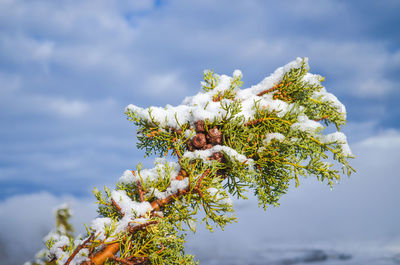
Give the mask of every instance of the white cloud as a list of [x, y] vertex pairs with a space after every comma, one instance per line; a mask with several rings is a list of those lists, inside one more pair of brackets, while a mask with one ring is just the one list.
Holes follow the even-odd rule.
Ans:
[[179, 74], [174, 72], [169, 72], [171, 73], [153, 74], [148, 76], [146, 81], [142, 87], [143, 91], [151, 96], [162, 97], [168, 97], [180, 95], [180, 97], [185, 97], [187, 92], [188, 92], [184, 83], [183, 78]]
[[[374, 148], [379, 149], [384, 151], [388, 149], [391, 150], [400, 150], [400, 132], [396, 130], [392, 129], [390, 131], [390, 129], [382, 132], [375, 136], [370, 137], [364, 140], [357, 144], [360, 148]], [[398, 154], [398, 158], [400, 159], [400, 151]], [[390, 154], [388, 155], [392, 155], [394, 154]]]
[[89, 110], [89, 104], [85, 102], [77, 100], [67, 101], [69, 100], [58, 98], [60, 99], [47, 99], [45, 100], [50, 111], [52, 111], [56, 112], [56, 113], [66, 117], [76, 117], [80, 116], [85, 112]]
[[359, 94], [364, 97], [368, 97], [379, 96], [388, 95], [388, 94], [396, 89], [396, 85], [395, 82], [393, 82], [381, 76], [377, 76], [375, 77], [369, 78], [365, 80], [360, 80], [359, 89]]
[[134, 30], [123, 16], [123, 12], [130, 12], [143, 11], [152, 8], [153, 2], [143, 0], [138, 5], [123, 1], [119, 2], [99, 1], [67, 1], [62, 3], [18, 1], [0, 3], [0, 13], [7, 25], [6, 29], [0, 36], [0, 45], [6, 58], [12, 62], [57, 64], [70, 67], [77, 70], [94, 70], [98, 69], [116, 74], [121, 73], [132, 73], [131, 58], [126, 58], [126, 51], [133, 45], [134, 35]]
[[39, 193], [26, 195], [20, 195], [9, 198], [4, 201], [0, 202], [0, 234], [0, 246], [4, 252], [0, 258], [3, 264], [20, 264], [32, 258], [37, 251], [44, 247], [42, 243], [42, 239], [55, 225], [55, 218], [53, 214], [54, 207], [66, 202], [71, 206], [74, 216], [71, 220], [77, 233], [84, 233], [83, 221], [87, 223], [96, 216], [94, 201], [86, 198], [80, 199], [69, 196], [65, 196], [57, 197], [48, 193], [43, 192]]
[[346, 124], [343, 128], [342, 131], [346, 134], [348, 138], [350, 143], [357, 143], [363, 140], [368, 138], [372, 135], [376, 135], [379, 131], [380, 130], [379, 125], [379, 121], [371, 119], [364, 122], [357, 122], [351, 121]]
[[69, 99], [60, 97], [44, 96], [37, 94], [26, 95], [21, 93], [16, 93], [19, 97], [13, 102], [18, 104], [13, 112], [30, 113], [39, 113], [43, 115], [50, 116], [55, 116], [61, 118], [65, 118], [78, 119], [83, 117], [87, 112], [92, 111], [97, 102], [91, 102], [75, 99]]
[[311, 73], [316, 68], [324, 70], [328, 81], [334, 81], [334, 91], [340, 91], [342, 94], [355, 96], [359, 98], [366, 98], [385, 97], [390, 95], [397, 87], [397, 82], [385, 76], [388, 68], [393, 67], [400, 66], [399, 60], [394, 52], [388, 50], [382, 43], [371, 42], [364, 42], [349, 40], [329, 40], [319, 39], [314, 37], [294, 36], [289, 40], [284, 37], [268, 38], [270, 37], [245, 40], [240, 42], [236, 48], [238, 56], [247, 61], [259, 63], [260, 59], [272, 61], [278, 63], [283, 58], [301, 56], [310, 57]]
[[[11, 109], [14, 114], [27, 113], [40, 114], [42, 117], [51, 116], [59, 118], [80, 119], [86, 119], [96, 113], [107, 111], [118, 108], [119, 112], [124, 107], [120, 106], [119, 109], [114, 99], [91, 100], [73, 99], [59, 96], [43, 95], [39, 92], [26, 94], [12, 87], [21, 87], [16, 85], [21, 83], [19, 79], [15, 79], [13, 80], [8, 80], [5, 84], [5, 88], [9, 87], [8, 91], [4, 91], [5, 97], [1, 100], [5, 106], [11, 105], [9, 109], [11, 113]], [[13, 102], [9, 102], [11, 97]]]
[[54, 49], [54, 43], [50, 41], [45, 41], [41, 43], [40, 43], [33, 52], [33, 57], [39, 60], [45, 60], [49, 58], [50, 58], [53, 53]]
[[384, 77], [388, 66], [394, 64], [393, 53], [387, 49], [383, 43], [371, 41], [367, 42], [339, 40], [335, 41], [327, 41], [323, 40], [317, 41], [309, 39], [307, 45], [309, 48], [310, 57], [315, 58], [319, 67], [327, 69], [326, 72], [335, 74], [336, 78], [335, 83], [338, 85], [338, 89], [347, 89], [348, 93], [363, 98], [367, 98], [387, 96], [396, 88], [395, 82]]
[[[153, 78], [166, 82], [177, 81], [173, 78], [187, 79], [177, 83], [188, 82], [187, 72], [193, 69], [197, 69], [194, 63], [209, 67], [231, 64], [231, 68], [244, 66], [252, 72], [271, 70], [298, 56], [308, 56], [312, 65], [326, 71], [328, 79], [334, 74], [336, 79], [334, 89], [346, 95], [353, 95], [361, 98], [382, 97], [386, 96], [396, 88], [397, 83], [386, 76], [387, 66], [398, 66], [399, 62], [395, 55], [396, 51], [389, 50], [386, 44], [378, 40], [358, 41], [351, 37], [341, 36], [340, 26], [334, 24], [338, 15], [347, 24], [351, 18], [351, 27], [362, 27], [361, 23], [353, 16], [349, 7], [336, 1], [327, 0], [316, 3], [312, 1], [292, 1], [288, 4], [282, 3], [265, 3], [254, 1], [239, 3], [203, 1], [187, 3], [179, 1], [167, 3], [161, 10], [155, 11], [154, 1], [134, 1], [135, 3], [111, 1], [78, 1], [64, 2], [60, 5], [46, 2], [3, 2], [1, 10], [8, 10], [3, 14], [7, 27], [0, 39], [5, 56], [10, 62], [40, 64], [45, 73], [51, 71], [54, 65], [101, 79], [109, 78], [112, 82], [121, 84], [124, 88], [134, 83], [136, 89], [147, 87]], [[300, 30], [296, 27], [303, 18], [313, 23], [322, 20], [327, 32], [334, 29], [339, 38], [313, 34], [314, 28]], [[147, 11], [148, 15], [139, 17], [133, 23], [127, 18], [125, 13]], [[204, 11], [215, 15], [202, 24]], [[16, 27], [23, 29], [15, 35]], [[175, 58], [179, 58], [175, 64]]]

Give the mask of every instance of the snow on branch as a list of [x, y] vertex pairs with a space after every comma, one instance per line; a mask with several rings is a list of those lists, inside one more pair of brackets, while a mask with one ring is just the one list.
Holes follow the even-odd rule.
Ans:
[[[329, 185], [340, 179], [339, 168], [349, 175], [354, 171], [347, 160], [353, 157], [346, 136], [338, 130], [346, 123], [346, 111], [342, 103], [322, 86], [323, 77], [309, 73], [308, 58], [298, 58], [282, 67], [256, 85], [245, 89], [240, 89], [242, 74], [241, 70], [235, 70], [232, 76], [218, 75], [211, 71], [204, 71], [200, 92], [183, 100], [182, 105], [144, 108], [131, 104], [126, 107], [127, 118], [137, 126], [138, 148], [145, 150], [147, 155], [157, 155], [154, 168], [145, 169], [139, 164], [136, 170], [125, 170], [113, 189], [105, 188], [103, 193], [95, 188], [94, 193], [97, 200], [99, 217], [92, 221], [85, 240], [76, 241], [60, 236], [49, 243], [49, 257], [58, 264], [111, 264], [195, 264], [194, 256], [184, 253], [184, 242], [187, 229], [195, 231], [198, 211], [206, 213], [202, 221], [209, 230], [226, 225], [236, 220], [231, 197], [246, 199], [246, 191], [252, 191], [257, 197], [262, 208], [279, 205], [279, 200], [293, 182], [298, 186], [301, 176], [312, 176]], [[333, 124], [338, 131], [324, 135], [324, 130]], [[168, 162], [166, 156], [174, 160]], [[85, 259], [78, 255], [82, 252]]]

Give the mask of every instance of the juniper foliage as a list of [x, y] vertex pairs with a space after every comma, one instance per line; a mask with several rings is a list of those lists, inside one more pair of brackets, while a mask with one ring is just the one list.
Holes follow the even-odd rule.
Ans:
[[46, 248], [42, 249], [35, 255], [35, 259], [33, 261], [24, 263], [27, 265], [57, 265], [57, 257], [51, 252], [52, 248], [56, 242], [60, 242], [62, 237], [68, 242], [73, 241], [74, 237], [74, 230], [70, 222], [70, 219], [72, 215], [70, 208], [67, 204], [62, 204], [55, 209], [56, 228], [45, 236], [44, 241]]
[[[55, 249], [50, 245], [50, 251], [58, 264], [165, 264], [196, 264], [194, 257], [184, 253], [185, 236], [188, 230], [196, 231], [197, 212], [205, 213], [201, 222], [211, 231], [216, 227], [222, 228], [236, 220], [230, 195], [246, 200], [246, 192], [251, 191], [258, 197], [259, 205], [265, 209], [269, 206], [278, 206], [280, 197], [285, 194], [292, 182], [298, 187], [301, 177], [311, 176], [331, 186], [340, 179], [340, 173], [350, 175], [353, 170], [347, 160], [352, 157], [345, 135], [339, 131], [346, 121], [345, 107], [322, 86], [323, 77], [310, 74], [307, 59], [298, 58], [251, 88], [240, 90], [242, 74], [236, 70], [232, 77], [218, 75], [211, 71], [204, 71], [202, 89], [197, 95], [185, 99], [181, 106], [173, 107], [168, 105], [164, 108], [151, 107], [146, 109], [131, 105], [126, 108], [126, 116], [137, 128], [138, 148], [145, 150], [147, 156], [171, 157], [175, 162], [169, 162], [165, 159], [156, 159], [154, 169], [143, 169], [140, 163], [136, 170], [126, 170], [114, 189], [93, 190], [97, 200], [99, 217], [93, 221], [87, 232], [87, 237], [77, 242], [71, 241]], [[324, 135], [324, 130], [329, 127], [336, 128], [336, 132]]]

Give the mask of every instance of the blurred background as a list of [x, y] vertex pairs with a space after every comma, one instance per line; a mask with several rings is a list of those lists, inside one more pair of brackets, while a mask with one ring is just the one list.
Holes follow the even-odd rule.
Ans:
[[279, 67], [298, 57], [309, 57], [311, 72], [326, 76], [325, 87], [347, 106], [348, 122], [344, 129], [356, 158], [352, 164], [358, 172], [349, 178], [345, 177], [333, 190], [312, 178], [303, 179], [298, 189], [293, 188], [283, 197], [279, 208], [259, 209], [254, 198], [235, 202], [239, 221], [222, 232], [209, 233], [199, 226], [198, 234], [188, 236], [187, 251], [196, 255], [202, 264], [348, 264], [400, 264], [400, 175], [398, 166], [400, 159], [400, 15], [400, 1], [289, 0], [285, 1], [138, 0], [130, 1], [100, 0], [96, 1], [0, 0], [0, 264], [22, 264], [42, 248], [41, 238], [54, 226], [53, 208], [67, 201], [75, 214], [73, 220], [77, 231], [83, 231], [83, 222], [89, 223], [97, 214], [91, 190], [95, 187], [113, 186], [125, 169], [134, 169], [140, 161], [149, 168], [153, 158], [143, 159], [144, 152], [136, 149], [136, 128], [124, 117], [124, 107], [131, 103], [141, 106], [179, 104], [185, 97], [198, 93], [203, 70], [213, 68], [216, 73], [231, 75], [236, 68], [243, 71], [244, 88], [256, 84]]

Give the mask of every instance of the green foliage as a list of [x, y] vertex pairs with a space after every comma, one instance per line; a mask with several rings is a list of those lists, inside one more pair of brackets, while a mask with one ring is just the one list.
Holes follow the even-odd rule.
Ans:
[[[330, 142], [322, 142], [322, 128], [312, 132], [295, 129], [293, 125], [297, 122], [300, 116], [307, 116], [310, 120], [321, 121], [327, 126], [332, 123], [339, 129], [345, 122], [345, 116], [332, 101], [323, 101], [322, 86], [323, 77], [317, 76], [317, 82], [310, 82], [304, 79], [309, 70], [307, 63], [303, 60], [298, 68], [294, 68], [285, 73], [281, 81], [269, 90], [275, 100], [280, 100], [291, 104], [288, 112], [282, 115], [278, 111], [267, 109], [254, 101], [254, 119], [247, 121], [240, 114], [242, 107], [240, 100], [235, 99], [236, 90], [241, 84], [240, 76], [233, 78], [231, 85], [227, 90], [219, 91], [213, 95], [213, 101], [220, 101], [221, 107], [227, 114], [212, 120], [205, 120], [205, 132], [212, 128], [218, 128], [223, 134], [223, 144], [254, 160], [254, 169], [237, 163], [233, 164], [215, 165], [225, 170], [228, 177], [224, 185], [231, 193], [244, 198], [244, 191], [250, 187], [259, 198], [260, 205], [267, 209], [268, 204], [278, 206], [280, 196], [288, 190], [290, 180], [294, 179], [297, 187], [300, 183], [299, 176], [314, 176], [321, 181], [325, 181], [332, 186], [340, 177], [339, 170], [327, 159], [330, 153], [333, 159], [337, 161], [344, 173], [350, 175], [353, 170], [347, 160], [351, 155], [342, 152], [341, 143], [336, 141]], [[128, 119], [134, 122], [139, 128], [138, 147], [162, 156], [169, 150], [175, 149], [175, 153], [183, 154], [189, 150], [186, 144], [194, 133], [193, 126], [190, 122], [183, 124], [178, 128], [163, 127], [153, 118], [149, 109], [151, 119], [145, 119], [135, 112], [127, 111]], [[206, 71], [204, 75], [203, 90], [209, 92], [216, 88], [220, 78], [211, 71]], [[285, 137], [283, 141], [273, 141], [266, 145], [263, 138], [270, 133], [280, 133]], [[188, 136], [176, 132], [192, 131]], [[230, 99], [229, 103], [221, 101], [223, 98]]]
[[[74, 229], [70, 223], [70, 219], [72, 215], [69, 206], [64, 204], [58, 207], [55, 212], [56, 222], [56, 228], [48, 234], [45, 238], [45, 244], [46, 248], [39, 251], [36, 255], [35, 260], [31, 262], [27, 262], [26, 264], [35, 265], [56, 265], [57, 261], [56, 257], [49, 250], [59, 241], [61, 237], [65, 237], [71, 243], [74, 238]], [[70, 253], [72, 253], [74, 246], [70, 244], [71, 245], [64, 250], [68, 248]]]
[[[345, 122], [346, 117], [343, 105], [321, 85], [322, 77], [310, 74], [306, 60], [298, 59], [254, 87], [244, 90], [240, 90], [242, 76], [237, 71], [234, 77], [220, 76], [208, 71], [203, 72], [202, 92], [186, 100], [184, 105], [176, 107], [168, 106], [163, 109], [154, 107], [144, 109], [131, 105], [126, 110], [127, 118], [137, 126], [138, 148], [143, 149], [147, 155], [171, 156], [176, 162], [157, 159], [153, 169], [145, 169], [139, 164], [136, 171], [126, 171], [113, 190], [105, 187], [103, 193], [95, 188], [94, 193], [97, 201], [99, 217], [93, 221], [86, 238], [78, 244], [71, 242], [58, 248], [57, 260], [65, 262], [67, 258], [84, 261], [87, 255], [94, 264], [195, 264], [194, 256], [184, 254], [185, 235], [189, 231], [196, 231], [198, 213], [202, 212], [204, 216], [201, 221], [211, 232], [215, 227], [222, 228], [236, 220], [230, 195], [246, 199], [246, 191], [251, 191], [258, 197], [259, 205], [265, 209], [270, 205], [278, 206], [280, 197], [286, 193], [291, 183], [300, 184], [300, 177], [313, 176], [331, 186], [340, 179], [340, 171], [336, 168], [341, 167], [344, 173], [350, 175], [353, 170], [348, 161], [352, 156], [344, 135], [340, 132], [324, 135], [324, 126], [335, 125], [338, 131]], [[54, 251], [56, 242], [49, 241], [49, 248]], [[83, 253], [76, 251], [71, 255], [73, 248], [87, 250]]]
[[[94, 192], [99, 204], [99, 214], [103, 217], [112, 218], [112, 223], [105, 227], [105, 237], [118, 236], [117, 241], [121, 243], [120, 257], [139, 260], [144, 259], [153, 264], [195, 264], [193, 256], [184, 254], [183, 244], [187, 229], [195, 231], [195, 226], [197, 214], [202, 209], [206, 214], [202, 221], [206, 223], [207, 228], [212, 231], [214, 224], [222, 228], [228, 223], [235, 221], [235, 217], [226, 214], [233, 211], [228, 195], [223, 189], [221, 182], [214, 177], [215, 171], [208, 172], [209, 167], [198, 161], [183, 158], [180, 165], [185, 171], [190, 183], [197, 183], [203, 175], [201, 184], [196, 192], [192, 190], [197, 189], [195, 185], [190, 185], [186, 192], [176, 197], [163, 207], [162, 212], [157, 212], [143, 216], [147, 220], [137, 219], [138, 224], [154, 223], [132, 234], [128, 234], [124, 231], [116, 234], [117, 223], [123, 216], [120, 209], [111, 202], [112, 195], [107, 189], [104, 195], [98, 189]], [[139, 201], [142, 195], [144, 201], [152, 202], [158, 200], [155, 195], [155, 191], [164, 193], [171, 185], [173, 170], [170, 164], [166, 162], [155, 164], [163, 167], [157, 168], [157, 173], [153, 179], [136, 183], [117, 183], [117, 190], [123, 191], [132, 201]], [[139, 167], [136, 174], [141, 176], [141, 167]], [[115, 264], [115, 260], [109, 260], [107, 264]], [[101, 245], [101, 239], [96, 242]]]

